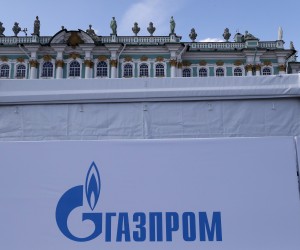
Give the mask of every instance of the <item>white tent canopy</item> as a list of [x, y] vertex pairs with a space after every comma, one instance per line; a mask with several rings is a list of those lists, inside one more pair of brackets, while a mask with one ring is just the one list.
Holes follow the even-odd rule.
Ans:
[[220, 137], [250, 137], [273, 136], [295, 136], [300, 134], [300, 104], [298, 98], [300, 94], [300, 82], [299, 75], [279, 75], [277, 76], [234, 77], [182, 78], [149, 78], [127, 79], [87, 79], [49, 80], [0, 80], [0, 140], [86, 140], [119, 139], [128, 138], [132, 139], [143, 138], [197, 138]]

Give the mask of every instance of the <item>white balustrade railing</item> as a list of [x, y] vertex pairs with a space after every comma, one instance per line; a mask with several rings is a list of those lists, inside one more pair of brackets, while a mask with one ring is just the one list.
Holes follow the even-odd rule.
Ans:
[[[115, 43], [138, 44], [160, 44], [167, 43], [171, 42], [171, 41], [169, 36], [118, 36], [114, 37], [110, 36], [103, 36], [99, 38], [99, 42], [104, 43]], [[209, 50], [213, 49], [228, 50], [241, 49], [245, 48], [245, 43], [229, 42], [191, 42], [186, 44], [188, 44], [192, 50]], [[52, 37], [48, 36], [43, 36], [39, 37], [35, 36], [31, 36], [19, 37], [12, 36], [8, 37], [0, 37], [0, 45], [15, 45], [19, 43], [24, 44], [36, 43], [45, 44], [49, 43]], [[267, 41], [265, 42], [259, 42], [257, 47], [269, 49], [274, 49], [278, 47], [276, 41]], [[176, 41], [180, 40], [177, 36]]]

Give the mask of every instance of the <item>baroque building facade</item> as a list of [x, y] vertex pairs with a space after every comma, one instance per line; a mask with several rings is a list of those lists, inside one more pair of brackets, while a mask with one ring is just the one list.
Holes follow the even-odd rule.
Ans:
[[4, 28], [0, 29], [0, 78], [11, 79], [44, 79], [121, 78], [160, 77], [211, 77], [244, 76], [275, 75], [288, 73], [287, 67], [290, 62], [295, 63], [295, 57], [296, 51], [291, 42], [290, 48], [285, 50], [281, 27], [278, 32], [278, 39], [273, 41], [262, 41], [246, 31], [244, 35], [236, 33], [232, 42], [229, 41], [231, 35], [226, 27], [223, 36], [226, 41], [222, 42], [195, 42], [197, 35], [194, 28], [190, 34], [191, 42], [181, 42], [182, 37], [175, 34], [175, 24], [173, 16], [170, 23], [170, 34], [166, 36], [153, 36], [155, 28], [151, 22], [148, 28], [149, 36], [138, 36], [139, 28], [136, 22], [132, 29], [134, 36], [118, 36], [116, 22], [114, 18], [111, 23], [112, 33], [108, 36], [97, 36], [91, 26], [86, 31], [80, 30], [68, 30], [63, 27], [54, 36], [40, 36], [38, 16], [34, 24], [34, 32], [29, 36], [17, 36], [21, 29], [16, 22], [13, 28], [15, 36], [4, 36]]

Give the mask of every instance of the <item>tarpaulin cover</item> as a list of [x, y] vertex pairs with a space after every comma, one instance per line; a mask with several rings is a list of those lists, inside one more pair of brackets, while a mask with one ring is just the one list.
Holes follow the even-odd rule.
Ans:
[[193, 138], [220, 137], [249, 137], [272, 136], [294, 136], [300, 134], [300, 107], [299, 98], [300, 92], [299, 75], [282, 75], [278, 76], [240, 77], [177, 78], [167, 78], [157, 79], [153, 78], [125, 79], [37, 80], [0, 80], [0, 140], [70, 140], [75, 139], [82, 140], [89, 139], [93, 140], [121, 138]]

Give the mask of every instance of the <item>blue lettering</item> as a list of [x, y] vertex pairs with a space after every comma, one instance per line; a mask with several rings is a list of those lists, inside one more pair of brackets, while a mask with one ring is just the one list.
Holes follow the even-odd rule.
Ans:
[[179, 228], [179, 218], [178, 213], [174, 212], [167, 212], [166, 215], [166, 240], [168, 241], [172, 241], [172, 234], [173, 232], [178, 230]]
[[122, 241], [122, 235], [124, 235], [126, 243], [130, 241], [130, 235], [129, 222], [128, 213], [119, 213], [118, 223], [117, 234], [116, 241], [118, 242]]
[[134, 241], [141, 242], [146, 240], [146, 227], [145, 229], [146, 221], [146, 217], [145, 213], [134, 213], [133, 217], [133, 221], [135, 222], [139, 222], [140, 223], [136, 225], [136, 229], [137, 227], [138, 231], [133, 231], [133, 237]]
[[222, 233], [221, 216], [221, 212], [213, 212], [212, 222], [210, 228], [206, 212], [199, 212], [200, 234], [200, 241], [206, 241], [206, 233], [207, 231], [207, 236], [209, 241], [213, 241], [214, 240], [214, 236], [216, 233], [216, 240], [218, 241], [222, 241]]
[[184, 212], [182, 216], [182, 220], [183, 226], [182, 224], [183, 230], [183, 237], [185, 241], [195, 241], [196, 237], [196, 223], [195, 214], [191, 212]]
[[106, 213], [106, 226], [105, 224], [106, 230], [105, 241], [107, 242], [111, 242], [111, 221], [113, 216], [116, 216], [116, 213]]
[[151, 212], [149, 213], [150, 221], [149, 219], [150, 225], [150, 241], [161, 241], [163, 240], [162, 225], [162, 213], [160, 212]]

